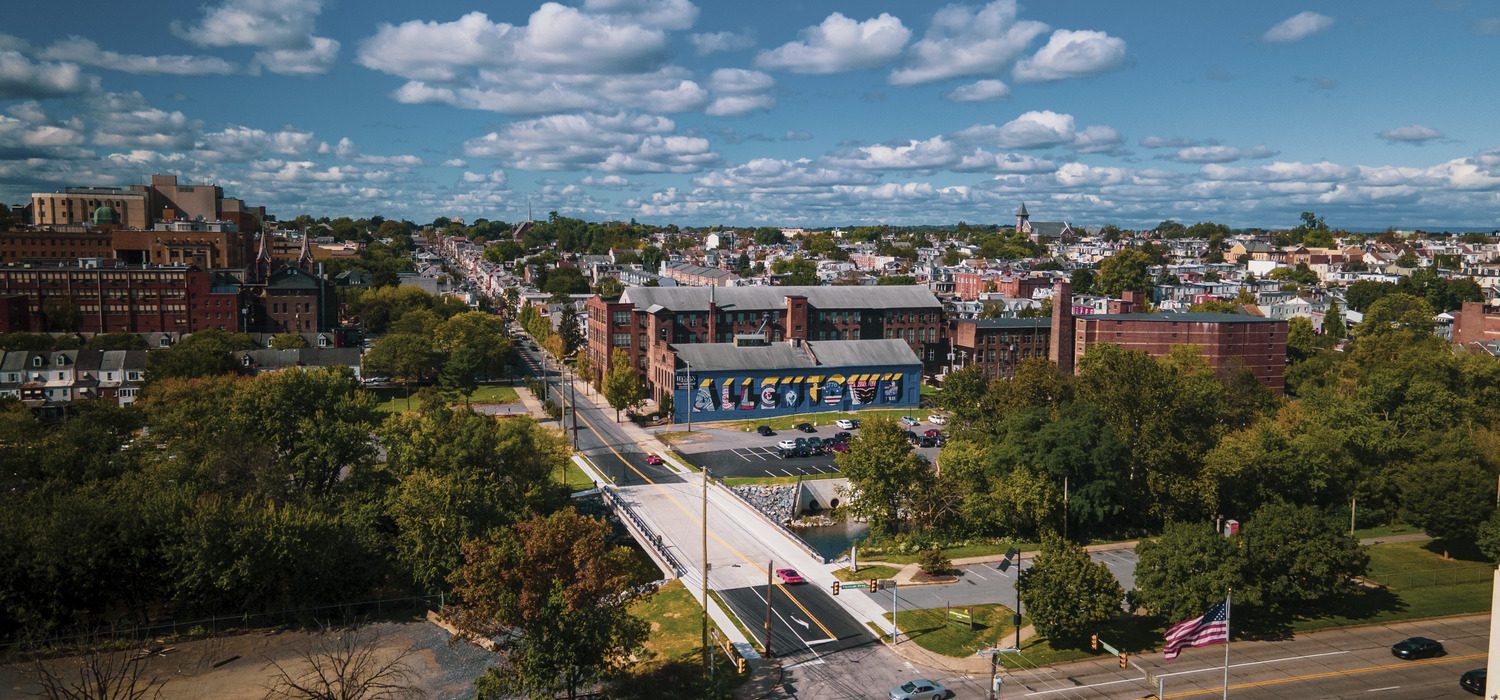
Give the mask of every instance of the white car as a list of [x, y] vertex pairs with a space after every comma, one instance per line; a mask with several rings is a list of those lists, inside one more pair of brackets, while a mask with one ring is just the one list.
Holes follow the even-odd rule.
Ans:
[[841, 429], [846, 430], [851, 430], [858, 427], [858, 422], [850, 419], [841, 419], [836, 422], [836, 426]]
[[795, 449], [797, 446], [795, 440], [789, 439], [785, 439], [778, 442], [776, 446], [780, 449], [787, 450]]
[[932, 414], [927, 417], [928, 422], [935, 425], [942, 425], [946, 424], [947, 420], [945, 416], [938, 414]]

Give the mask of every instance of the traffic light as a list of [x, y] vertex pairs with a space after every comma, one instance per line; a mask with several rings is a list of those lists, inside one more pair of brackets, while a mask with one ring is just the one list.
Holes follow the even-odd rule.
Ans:
[[1099, 635], [1096, 633], [1091, 636], [1091, 649], [1094, 651], [1098, 651], [1099, 647]]
[[836, 579], [832, 584], [832, 596], [838, 596], [840, 591], [841, 586], [841, 582]]
[[871, 592], [875, 592], [879, 590], [879, 580], [871, 578], [869, 581], [868, 587]]
[[1123, 652], [1119, 656], [1119, 660], [1120, 668], [1123, 670], [1127, 669], [1128, 665], [1128, 654]]

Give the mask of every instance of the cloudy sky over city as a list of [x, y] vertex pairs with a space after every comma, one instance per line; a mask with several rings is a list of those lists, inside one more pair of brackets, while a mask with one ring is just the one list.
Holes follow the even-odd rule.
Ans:
[[823, 225], [1006, 222], [1023, 200], [1036, 219], [1146, 226], [1166, 218], [1247, 226], [1291, 226], [1309, 208], [1342, 227], [1500, 228], [1500, 89], [1500, 4], [1459, 0], [1326, 3], [1079, 0], [987, 3], [586, 0], [558, 3], [349, 0], [160, 0], [144, 3], [67, 3], [9, 15], [0, 30], [0, 202], [26, 202], [30, 193], [68, 186], [140, 184], [159, 171], [214, 184], [278, 215], [382, 215], [426, 222], [437, 216], [515, 220], [552, 211], [592, 220], [623, 219], [690, 225]]

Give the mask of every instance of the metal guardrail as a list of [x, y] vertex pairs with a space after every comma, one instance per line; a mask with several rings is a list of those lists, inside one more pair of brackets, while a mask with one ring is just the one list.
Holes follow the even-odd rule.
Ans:
[[784, 525], [777, 522], [762, 511], [733, 489], [716, 480], [710, 479], [711, 483], [737, 499], [757, 516], [767, 523], [778, 529], [789, 538], [806, 553], [821, 563], [829, 563], [828, 559], [815, 550], [800, 537]]
[[674, 574], [679, 577], [684, 576], [687, 570], [665, 545], [661, 537], [650, 528], [629, 503], [618, 497], [614, 488], [608, 485], [600, 485], [600, 492], [604, 501], [625, 517], [626, 524], [635, 530], [639, 540], [651, 548], [671, 569]]

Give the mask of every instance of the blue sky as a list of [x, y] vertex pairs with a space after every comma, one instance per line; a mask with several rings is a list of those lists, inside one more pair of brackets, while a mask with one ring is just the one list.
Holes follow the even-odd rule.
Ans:
[[142, 183], [155, 171], [211, 183], [279, 215], [381, 215], [425, 222], [439, 215], [512, 220], [553, 211], [593, 220], [633, 218], [653, 223], [803, 226], [1009, 221], [1022, 200], [1036, 219], [1145, 227], [1165, 218], [1246, 226], [1291, 226], [1309, 208], [1342, 227], [1500, 228], [1500, 95], [1493, 72], [1500, 63], [1500, 5], [1459, 0], [1340, 3], [1208, 3], [1192, 0], [963, 3], [595, 0], [556, 3], [354, 0], [158, 0], [127, 5], [96, 2], [8, 15], [0, 34], [0, 201], [25, 202], [30, 193], [71, 185]]

